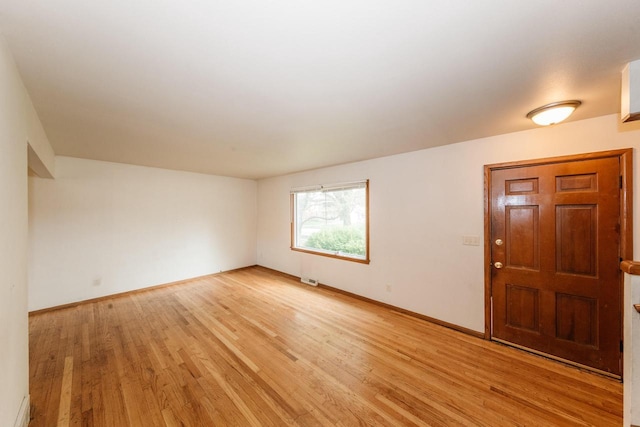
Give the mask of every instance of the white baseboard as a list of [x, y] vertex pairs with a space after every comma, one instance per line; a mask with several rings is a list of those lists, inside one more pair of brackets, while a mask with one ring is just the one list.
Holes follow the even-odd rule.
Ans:
[[23, 398], [18, 415], [15, 422], [14, 427], [28, 427], [30, 419], [30, 396], [28, 395]]

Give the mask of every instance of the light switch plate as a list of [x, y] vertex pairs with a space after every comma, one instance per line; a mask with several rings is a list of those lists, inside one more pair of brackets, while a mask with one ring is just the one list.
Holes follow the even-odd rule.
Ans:
[[462, 238], [463, 242], [462, 240], [463, 245], [475, 246], [479, 246], [480, 244], [480, 238], [479, 236], [467, 235], [463, 235]]

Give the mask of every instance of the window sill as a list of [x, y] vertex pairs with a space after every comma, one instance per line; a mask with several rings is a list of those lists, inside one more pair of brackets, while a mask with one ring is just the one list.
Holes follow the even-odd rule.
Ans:
[[303, 249], [294, 247], [289, 248], [293, 251], [323, 256], [331, 258], [354, 262], [362, 264], [370, 264], [370, 258], [356, 258], [338, 254], [327, 252], [316, 251], [307, 249]]

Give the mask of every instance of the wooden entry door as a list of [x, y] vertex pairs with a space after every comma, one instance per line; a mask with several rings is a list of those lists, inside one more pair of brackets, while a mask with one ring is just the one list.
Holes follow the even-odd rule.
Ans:
[[621, 198], [626, 195], [623, 191], [621, 155], [547, 162], [522, 166], [489, 167], [489, 193], [490, 239], [488, 243], [491, 261], [489, 269], [491, 300], [491, 337], [615, 375], [621, 376], [621, 303], [622, 293], [620, 264], [621, 256]]

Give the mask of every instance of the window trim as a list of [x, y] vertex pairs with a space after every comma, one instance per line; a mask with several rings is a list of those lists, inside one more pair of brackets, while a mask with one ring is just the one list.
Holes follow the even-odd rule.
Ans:
[[[349, 261], [364, 264], [370, 264], [370, 240], [369, 225], [370, 221], [369, 204], [369, 179], [364, 180], [330, 185], [320, 185], [308, 187], [294, 188], [290, 191], [290, 249], [293, 251]], [[326, 189], [338, 189], [342, 187], [347, 188], [358, 184], [364, 184], [365, 192], [365, 208], [366, 212], [365, 219], [365, 258], [357, 258], [350, 256], [346, 256], [327, 251], [296, 247], [295, 244], [295, 194], [303, 192], [311, 192]]]

